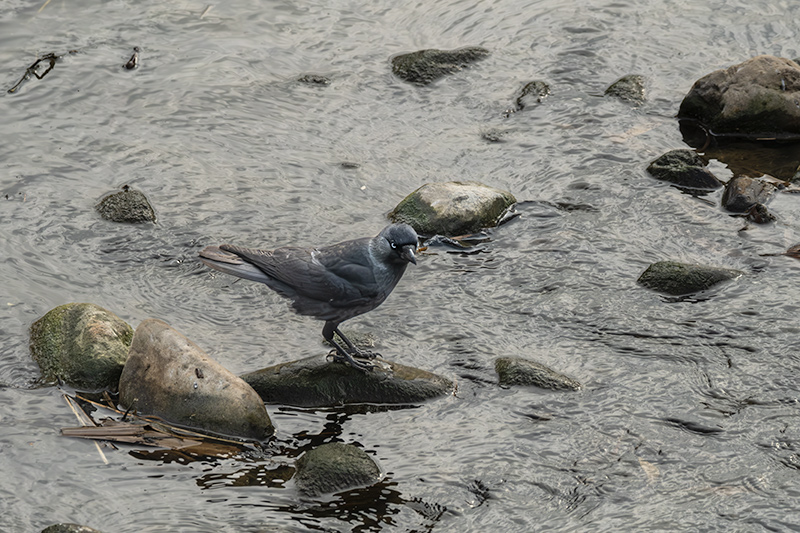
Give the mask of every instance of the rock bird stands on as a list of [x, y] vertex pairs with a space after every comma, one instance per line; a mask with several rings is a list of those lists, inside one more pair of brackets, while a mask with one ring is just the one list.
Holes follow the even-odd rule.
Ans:
[[[293, 309], [298, 313], [324, 320], [323, 337], [335, 347], [334, 361], [347, 363], [360, 370], [371, 370], [372, 364], [357, 361], [353, 358], [374, 358], [375, 354], [360, 351], [337, 329], [342, 322], [376, 308], [385, 300], [399, 281], [410, 262], [416, 264], [415, 254], [419, 238], [413, 228], [406, 224], [393, 224], [384, 228], [377, 237], [357, 239], [319, 248], [282, 247], [271, 251], [244, 248], [226, 244], [207, 247], [200, 252], [200, 260], [209, 267], [234, 276], [263, 283], [281, 295], [291, 300]], [[347, 350], [334, 340], [335, 332], [346, 345]]]

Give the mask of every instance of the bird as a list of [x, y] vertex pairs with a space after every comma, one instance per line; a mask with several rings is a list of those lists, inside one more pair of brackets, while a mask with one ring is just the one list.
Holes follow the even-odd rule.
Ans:
[[[418, 235], [410, 225], [401, 223], [387, 225], [377, 236], [356, 239], [316, 248], [288, 246], [269, 250], [253, 249], [227, 244], [206, 247], [198, 253], [200, 261], [212, 269], [241, 278], [263, 283], [280, 295], [292, 301], [290, 306], [299, 314], [326, 321], [321, 335], [335, 348], [330, 355], [335, 362], [344, 363], [364, 372], [371, 371], [374, 365], [355, 359], [373, 359], [378, 354], [358, 349], [338, 328], [342, 322], [375, 309], [388, 297], [403, 275], [409, 263], [416, 265]], [[346, 349], [334, 340], [334, 333], [345, 343]]]

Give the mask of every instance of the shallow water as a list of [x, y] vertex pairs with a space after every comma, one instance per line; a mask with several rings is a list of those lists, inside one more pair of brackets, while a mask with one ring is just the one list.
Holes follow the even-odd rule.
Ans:
[[[211, 6], [194, 2], [5, 1], [0, 9], [0, 258], [0, 472], [0, 531], [37, 531], [54, 522], [77, 522], [105, 531], [264, 531], [270, 529], [348, 531], [800, 531], [800, 430], [797, 259], [773, 255], [800, 241], [800, 197], [782, 193], [770, 205], [779, 222], [750, 227], [719, 209], [719, 193], [698, 199], [651, 179], [644, 170], [651, 159], [685, 145], [674, 116], [682, 98], [697, 78], [762, 53], [797, 58], [800, 3], [783, 2], [515, 1], [385, 2], [233, 2]], [[28, 355], [28, 326], [49, 310], [62, 303], [88, 301], [110, 309], [134, 326], [149, 316], [164, 319], [237, 374], [326, 351], [320, 344], [321, 324], [295, 315], [267, 288], [216, 276], [195, 261], [200, 247], [224, 241], [259, 247], [321, 244], [378, 233], [395, 203], [424, 182], [473, 179], [515, 193], [521, 216], [491, 232], [491, 241], [472, 255], [432, 246], [381, 308], [346, 325], [379, 335], [378, 349], [384, 356], [456, 379], [458, 394], [413, 408], [304, 410], [267, 406], [279, 433], [265, 457], [185, 462], [142, 458], [129, 447], [105, 451], [106, 465], [93, 443], [59, 436], [59, 428], [77, 425], [58, 387], [33, 387], [39, 371]], [[356, 443], [373, 455], [387, 476], [379, 486], [320, 501], [300, 501], [291, 484], [273, 480], [300, 449], [332, 440]], [[741, 269], [746, 275], [697, 299], [670, 300], [635, 285], [649, 263], [668, 259]], [[450, 49], [469, 45], [486, 46], [493, 55], [470, 68], [420, 89], [392, 77], [390, 56], [423, 48]], [[585, 383], [578, 394], [497, 387], [492, 363], [497, 356], [527, 356]], [[92, 208], [99, 198], [125, 184], [145, 191], [158, 211], [158, 225], [117, 225], [100, 220]], [[649, 101], [638, 108], [601, 96], [610, 83], [630, 72], [646, 76]], [[533, 79], [546, 80], [553, 92], [542, 104], [504, 118], [518, 90]], [[7, 94], [37, 57], [52, 52], [63, 56], [42, 80], [30, 79], [14, 94]], [[329, 76], [330, 86], [311, 86], [294, 81], [308, 72]], [[122, 69], [135, 45], [142, 49], [139, 69]], [[723, 180], [733, 175], [724, 163], [712, 160], [711, 169]], [[504, 142], [486, 142], [487, 131]]]

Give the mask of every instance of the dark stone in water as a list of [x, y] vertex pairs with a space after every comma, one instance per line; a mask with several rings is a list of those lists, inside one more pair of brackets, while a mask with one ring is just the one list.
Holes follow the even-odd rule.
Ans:
[[318, 496], [322, 494], [337, 492], [353, 488], [367, 486], [379, 481], [381, 476], [380, 469], [368, 454], [361, 449], [353, 445], [341, 443], [328, 443], [319, 446], [307, 452], [295, 462], [296, 472], [294, 479], [298, 490], [308, 496]]
[[144, 194], [137, 190], [132, 189], [125, 185], [120, 192], [109, 194], [101, 199], [96, 208], [101, 217], [109, 221], [128, 223], [135, 223], [156, 222], [156, 217], [155, 212]]
[[323, 75], [315, 74], [306, 74], [299, 77], [297, 81], [303, 83], [311, 85], [326, 86], [331, 84], [331, 79]]
[[720, 188], [722, 184], [705, 166], [703, 159], [693, 150], [685, 149], [678, 149], [667, 152], [655, 160], [647, 167], [647, 171], [657, 179], [669, 182], [680, 188], [685, 189], [710, 191]]
[[626, 75], [613, 83], [607, 88], [604, 94], [608, 96], [612, 96], [620, 99], [624, 101], [638, 105], [644, 103], [645, 99], [645, 86], [644, 77], [640, 75]]
[[737, 278], [743, 274], [741, 271], [709, 266], [688, 264], [671, 261], [663, 261], [651, 264], [637, 280], [640, 284], [653, 290], [675, 296], [680, 296], [692, 294], [708, 289], [721, 282]]
[[778, 187], [763, 180], [740, 176], [732, 179], [726, 185], [722, 197], [722, 206], [729, 211], [739, 213], [747, 212], [757, 204], [765, 204]]
[[501, 385], [509, 386], [516, 385], [530, 385], [553, 390], [577, 390], [581, 389], [581, 384], [575, 380], [557, 372], [537, 362], [521, 358], [503, 357], [495, 360], [495, 368]]
[[61, 523], [49, 526], [43, 529], [41, 533], [101, 533], [98, 530], [85, 526], [69, 523]]
[[315, 356], [304, 359], [276, 365], [241, 376], [243, 380], [252, 386], [265, 403], [313, 407], [358, 403], [397, 404], [413, 404], [451, 393], [454, 384], [446, 378], [418, 369], [379, 359], [374, 360], [378, 365], [370, 372], [362, 372], [347, 365], [327, 361], [324, 357]]
[[507, 117], [514, 113], [522, 110], [526, 107], [539, 103], [550, 94], [550, 87], [545, 81], [533, 81], [526, 84], [520, 91], [515, 100], [515, 104], [513, 108], [509, 109], [505, 112], [505, 116]]
[[680, 105], [678, 118], [697, 120], [712, 135], [763, 140], [784, 140], [800, 138], [800, 108], [797, 104], [800, 99], [800, 65], [791, 60], [767, 55], [762, 55], [725, 69], [715, 71], [696, 81]]
[[393, 73], [405, 81], [421, 85], [426, 85], [441, 77], [460, 71], [471, 63], [487, 57], [491, 52], [481, 47], [467, 47], [449, 51], [433, 49], [422, 50], [410, 53], [397, 55], [391, 59]]

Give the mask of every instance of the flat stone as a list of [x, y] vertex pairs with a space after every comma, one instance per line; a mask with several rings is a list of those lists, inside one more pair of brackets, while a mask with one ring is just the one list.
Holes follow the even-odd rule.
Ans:
[[370, 372], [362, 372], [347, 365], [328, 361], [322, 355], [280, 364], [243, 375], [242, 379], [251, 385], [265, 403], [309, 407], [317, 407], [356, 403], [401, 404], [413, 404], [451, 393], [454, 384], [448, 379], [426, 371], [379, 359], [374, 360], [378, 365]]
[[529, 385], [552, 390], [578, 390], [582, 387], [579, 382], [555, 371], [544, 365], [527, 359], [515, 357], [502, 357], [495, 360], [495, 369], [498, 375], [499, 383], [505, 386]]
[[650, 265], [641, 275], [637, 281], [642, 285], [653, 290], [675, 296], [680, 296], [692, 294], [708, 289], [721, 282], [737, 278], [743, 274], [741, 271], [730, 269], [701, 265], [688, 264], [671, 261], [662, 261]]
[[256, 392], [246, 383], [216, 362], [192, 342], [161, 320], [148, 319], [143, 321], [135, 331], [128, 360], [122, 373], [119, 386], [121, 404], [144, 415], [156, 415], [176, 425], [187, 426], [216, 434], [249, 439], [264, 440], [273, 434], [273, 427], [263, 403]]
[[50, 383], [62, 381], [76, 388], [89, 390], [116, 389], [126, 359], [133, 334], [132, 327], [110, 311], [91, 303], [72, 303], [56, 307], [31, 325], [30, 332], [30, 352], [42, 371], [42, 381]]
[[471, 63], [487, 57], [490, 52], [484, 48], [474, 46], [451, 50], [427, 49], [395, 56], [391, 59], [392, 69], [394, 74], [405, 81], [421, 85], [426, 85], [444, 76], [460, 71]]
[[695, 151], [687, 149], [677, 149], [665, 153], [650, 163], [646, 170], [657, 179], [671, 183], [680, 188], [686, 189], [711, 191], [722, 187], [722, 183], [706, 167], [705, 162]]
[[327, 493], [333, 493], [358, 487], [368, 486], [380, 480], [381, 476], [380, 469], [368, 454], [361, 449], [353, 445], [341, 443], [328, 443], [319, 446], [307, 452], [295, 462], [296, 472], [294, 478], [298, 490], [308, 496], [316, 496]]
[[513, 209], [517, 199], [510, 192], [490, 187], [478, 182], [470, 181], [453, 181], [425, 184], [407, 196], [390, 212], [389, 217], [393, 222], [402, 222], [411, 225], [419, 235], [430, 236], [434, 235], [455, 236], [477, 232], [484, 228], [497, 226]]

